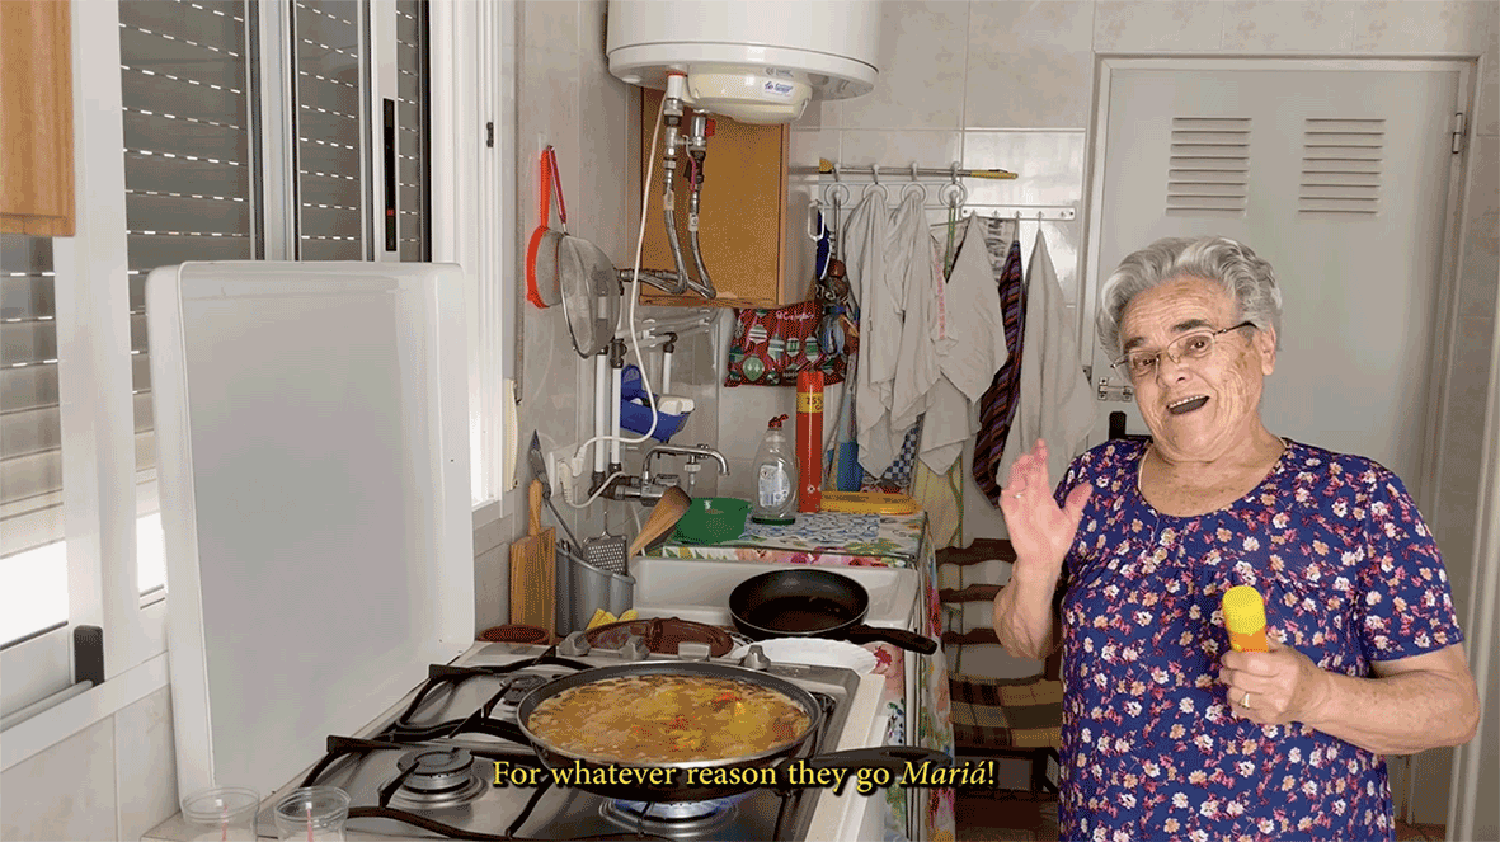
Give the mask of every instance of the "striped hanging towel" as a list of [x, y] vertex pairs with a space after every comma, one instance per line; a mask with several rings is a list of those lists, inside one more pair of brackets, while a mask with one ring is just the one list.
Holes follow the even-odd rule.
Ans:
[[996, 476], [1016, 409], [1020, 378], [1026, 301], [1019, 238], [1001, 237], [1001, 227], [1006, 221], [991, 219], [986, 221], [985, 242], [995, 269], [1001, 302], [1008, 358], [981, 399], [979, 432], [976, 437], [972, 470], [976, 483], [994, 505], [998, 505], [1002, 478]]

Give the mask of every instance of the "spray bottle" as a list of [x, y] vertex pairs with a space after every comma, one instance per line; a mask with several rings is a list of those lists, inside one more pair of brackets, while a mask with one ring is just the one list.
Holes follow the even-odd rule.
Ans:
[[797, 503], [797, 469], [789, 451], [787, 439], [782, 429], [782, 422], [790, 416], [783, 414], [770, 420], [763, 440], [755, 458], [755, 475], [756, 488], [751, 517], [754, 522], [771, 525], [790, 525], [796, 521], [793, 514]]

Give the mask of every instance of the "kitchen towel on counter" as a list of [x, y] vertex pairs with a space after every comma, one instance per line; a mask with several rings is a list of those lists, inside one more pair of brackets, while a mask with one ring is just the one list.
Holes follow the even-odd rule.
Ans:
[[725, 386], [752, 385], [775, 386], [795, 385], [800, 371], [822, 371], [825, 385], [844, 382], [846, 363], [844, 355], [820, 347], [817, 338], [818, 327], [823, 317], [823, 308], [813, 300], [777, 309], [736, 309], [736, 321], [729, 350]]
[[1038, 230], [1026, 275], [1024, 338], [1028, 349], [1021, 367], [1011, 437], [1013, 445], [1005, 450], [996, 475], [1002, 482], [1008, 475], [1011, 466], [1039, 438], [1046, 440], [1049, 450], [1048, 476], [1054, 481], [1060, 480], [1066, 467], [1079, 452], [1096, 419], [1095, 400], [1083, 371], [1082, 354], [1042, 232]]
[[844, 546], [852, 542], [864, 543], [877, 539], [880, 529], [880, 515], [871, 513], [816, 512], [818, 513], [797, 513], [793, 524], [785, 525], [762, 524], [751, 521], [746, 523], [742, 539], [758, 539], [771, 543], [779, 539], [794, 537], [814, 545], [835, 547]]
[[1014, 415], [1019, 386], [1025, 325], [1026, 291], [1021, 269], [1020, 240], [1004, 236], [1000, 231], [1007, 221], [992, 218], [987, 225], [984, 240], [989, 253], [1003, 309], [1005, 337], [1008, 353], [1004, 366], [993, 375], [993, 380], [980, 401], [980, 426], [974, 448], [972, 474], [978, 486], [994, 505], [999, 498], [1001, 477], [997, 475]]

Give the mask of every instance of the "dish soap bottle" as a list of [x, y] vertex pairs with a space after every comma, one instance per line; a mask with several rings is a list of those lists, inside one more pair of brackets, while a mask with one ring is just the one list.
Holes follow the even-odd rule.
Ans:
[[797, 470], [788, 448], [787, 440], [781, 425], [789, 416], [784, 414], [770, 420], [766, 432], [755, 459], [755, 473], [756, 491], [751, 517], [754, 522], [769, 525], [789, 525], [795, 522], [794, 513], [797, 503]]

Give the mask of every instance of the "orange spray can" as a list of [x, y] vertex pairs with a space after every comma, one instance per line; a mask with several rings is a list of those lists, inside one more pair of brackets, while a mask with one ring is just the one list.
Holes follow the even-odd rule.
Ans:
[[1263, 598], [1253, 587], [1242, 585], [1228, 589], [1222, 597], [1222, 607], [1231, 648], [1238, 652], [1268, 652], [1265, 627], [1266, 622]]
[[805, 513], [819, 512], [821, 503], [824, 382], [823, 373], [818, 371], [803, 371], [798, 374], [795, 429], [798, 478], [798, 511]]

